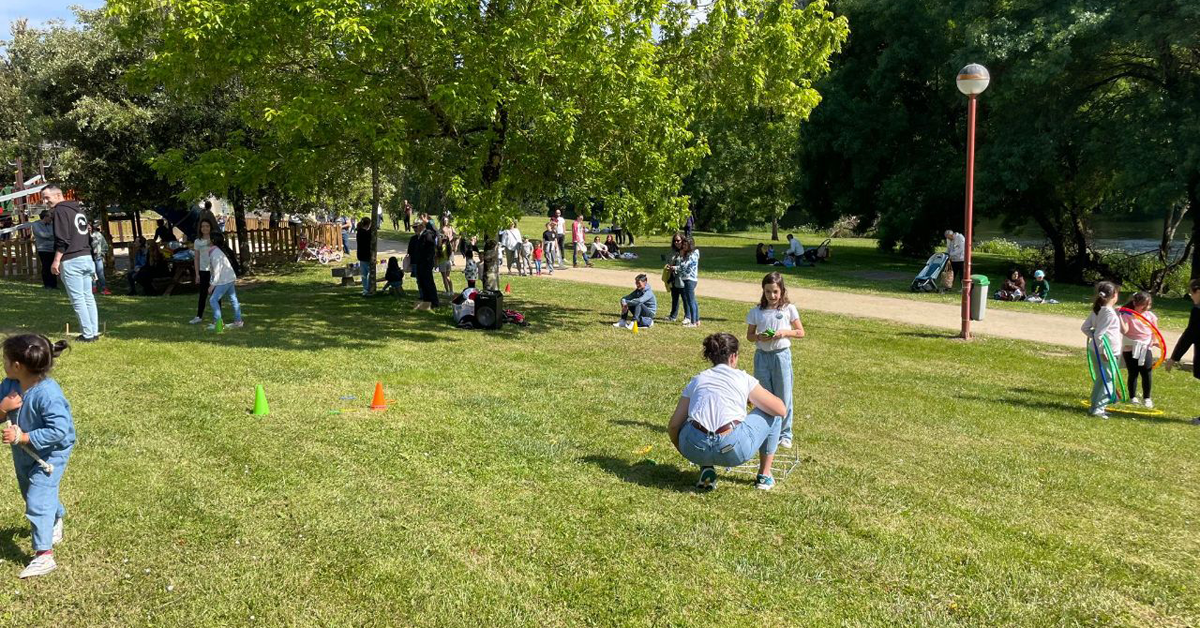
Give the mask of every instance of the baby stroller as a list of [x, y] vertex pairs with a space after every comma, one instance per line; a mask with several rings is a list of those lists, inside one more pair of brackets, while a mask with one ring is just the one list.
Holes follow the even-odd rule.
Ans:
[[814, 265], [819, 261], [824, 262], [829, 260], [831, 256], [831, 238], [826, 238], [821, 244], [816, 247], [805, 250], [804, 255], [805, 260]]
[[938, 280], [949, 259], [945, 252], [933, 254], [928, 260], [926, 264], [914, 279], [910, 287], [911, 291], [916, 292], [932, 292], [939, 291]]

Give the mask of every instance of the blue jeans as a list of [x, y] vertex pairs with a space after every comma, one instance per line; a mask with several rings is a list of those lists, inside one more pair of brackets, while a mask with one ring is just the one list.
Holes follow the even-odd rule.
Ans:
[[351, 250], [350, 247], [350, 236], [348, 231], [342, 231], [343, 254], [349, 254]]
[[692, 323], [699, 322], [698, 313], [698, 305], [696, 301], [695, 290], [697, 284], [697, 280], [684, 280], [682, 289], [680, 289], [684, 307], [684, 317], [691, 320]]
[[786, 348], [776, 351], [770, 352], [759, 349], [754, 353], [754, 374], [756, 378], [764, 388], [782, 400], [787, 408], [787, 412], [783, 419], [780, 431], [780, 438], [791, 440], [793, 433], [793, 380], [792, 361], [790, 348]]
[[364, 261], [360, 261], [361, 278], [362, 286], [362, 292], [364, 296], [369, 295], [370, 283], [370, 274], [372, 269], [372, 265]]
[[682, 294], [682, 288], [672, 285], [670, 288], [672, 303], [671, 311], [668, 318], [673, 321], [678, 317], [679, 306]]
[[81, 256], [60, 263], [60, 277], [64, 284], [68, 297], [80, 323], [82, 335], [87, 338], [96, 337], [99, 333], [99, 325], [97, 308], [92, 291], [93, 278], [96, 268], [94, 261], [90, 256]]
[[639, 326], [644, 328], [652, 326], [654, 313], [650, 311], [644, 304], [638, 303], [629, 306], [628, 311], [621, 315], [621, 320], [626, 320], [631, 317], [636, 321]]
[[582, 255], [585, 265], [590, 263], [589, 258], [586, 252], [586, 244], [582, 242], [574, 242], [573, 251], [573, 265], [577, 265], [578, 261], [578, 256]]
[[534, 259], [534, 264], [537, 274], [540, 275], [541, 273], [542, 260], [538, 259]]
[[778, 445], [781, 421], [776, 417], [770, 417], [760, 410], [754, 409], [742, 423], [723, 436], [709, 435], [686, 422], [679, 434], [680, 453], [688, 460], [700, 466], [712, 466], [735, 467], [751, 459], [756, 451], [761, 456], [774, 454]]
[[19, 488], [26, 505], [26, 517], [30, 522], [32, 529], [32, 543], [34, 551], [52, 550], [52, 541], [53, 527], [56, 520], [65, 516], [65, 510], [59, 498], [59, 488], [72, 448], [54, 451], [43, 458], [54, 467], [53, 473], [47, 473], [38, 466], [34, 459], [19, 448], [13, 447], [13, 459]]
[[234, 282], [227, 283], [215, 286], [209, 300], [209, 304], [213, 313], [214, 324], [222, 319], [222, 314], [220, 302], [225, 296], [228, 296], [233, 309], [235, 322], [240, 322], [242, 317], [239, 300], [238, 299]]
[[103, 258], [94, 258], [94, 264], [97, 288], [101, 291], [106, 290], [105, 266]]

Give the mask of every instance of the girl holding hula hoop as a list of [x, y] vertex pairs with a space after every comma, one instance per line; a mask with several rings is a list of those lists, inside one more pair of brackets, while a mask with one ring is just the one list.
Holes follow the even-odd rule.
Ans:
[[[1156, 343], [1159, 347], [1160, 356], [1165, 356], [1165, 343], [1157, 327], [1158, 320], [1156, 314], [1150, 311], [1153, 301], [1149, 293], [1142, 291], [1136, 293], [1126, 305], [1119, 311], [1125, 324], [1124, 338], [1122, 345], [1122, 356], [1128, 372], [1128, 397], [1133, 404], [1143, 403], [1146, 408], [1154, 408], [1151, 397], [1152, 379], [1152, 370], [1157, 366], [1151, 349]], [[1142, 383], [1142, 399], [1137, 398], [1137, 383], [1140, 376]]]
[[1093, 303], [1093, 311], [1081, 326], [1081, 331], [1089, 337], [1089, 351], [1094, 354], [1099, 372], [1095, 378], [1090, 403], [1089, 415], [1100, 418], [1108, 418], [1106, 408], [1120, 389], [1119, 383], [1120, 377], [1119, 367], [1115, 360], [1111, 349], [1114, 345], [1118, 347], [1127, 324], [1116, 312], [1113, 307], [1119, 297], [1119, 288], [1111, 282], [1103, 281], [1096, 284], [1096, 296]]

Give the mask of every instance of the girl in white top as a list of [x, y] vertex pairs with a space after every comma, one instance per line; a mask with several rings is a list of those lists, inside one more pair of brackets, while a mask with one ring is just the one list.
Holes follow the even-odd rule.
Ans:
[[1118, 316], [1113, 307], [1119, 296], [1119, 290], [1115, 284], [1103, 280], [1096, 285], [1096, 295], [1093, 305], [1093, 313], [1088, 316], [1081, 328], [1082, 332], [1089, 337], [1088, 349], [1096, 359], [1099, 368], [1094, 382], [1090, 405], [1090, 415], [1102, 418], [1107, 418], [1106, 408], [1113, 395], [1114, 378], [1119, 365], [1110, 361], [1106, 345], [1115, 352], [1119, 350], [1126, 323]]
[[793, 435], [793, 372], [790, 348], [792, 338], [804, 338], [805, 332], [797, 310], [790, 302], [782, 275], [778, 272], [771, 272], [764, 277], [761, 284], [763, 292], [759, 305], [749, 311], [746, 318], [747, 328], [746, 339], [756, 343], [757, 350], [754, 356], [754, 375], [764, 388], [782, 400], [787, 408], [781, 428], [779, 445], [785, 448], [791, 448]]
[[[693, 378], [684, 389], [668, 426], [669, 436], [681, 455], [702, 468], [697, 488], [710, 491], [716, 484], [715, 466], [735, 467], [752, 458], [756, 450], [761, 458], [755, 487], [767, 491], [774, 486], [771, 468], [777, 446], [782, 415], [788, 410], [783, 402], [760, 385], [754, 377], [738, 369], [738, 339], [729, 333], [716, 333], [704, 339], [704, 355], [714, 365]], [[756, 409], [748, 415], [745, 409], [749, 401]]]
[[233, 264], [233, 255], [228, 247], [222, 234], [217, 233], [212, 235], [212, 247], [210, 261], [212, 285], [208, 288], [209, 302], [213, 312], [213, 323], [206, 329], [215, 330], [222, 321], [222, 313], [220, 305], [221, 299], [228, 295], [234, 314], [234, 322], [227, 326], [237, 328], [243, 327], [240, 305], [236, 291], [236, 273]]
[[192, 245], [195, 254], [194, 263], [194, 277], [198, 292], [198, 303], [195, 317], [189, 321], [192, 325], [202, 322], [206, 302], [209, 297], [209, 288], [211, 284], [211, 253], [212, 247], [211, 240], [214, 224], [204, 217], [198, 224], [197, 236]]

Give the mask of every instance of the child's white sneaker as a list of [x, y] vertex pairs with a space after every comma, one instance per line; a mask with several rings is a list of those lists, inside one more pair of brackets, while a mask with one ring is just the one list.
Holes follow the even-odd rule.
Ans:
[[1110, 418], [1105, 409], [1096, 409], [1089, 412], [1090, 416], [1098, 418], [1106, 419]]
[[685, 317], [682, 321], [682, 325], [686, 326], [690, 326], [691, 322], [689, 318]]
[[243, 321], [236, 321], [234, 322], [229, 324], [228, 327], [233, 328], [241, 328], [245, 325]]
[[613, 324], [613, 327], [620, 328], [625, 328], [629, 327], [628, 323], [624, 320], [621, 320]]
[[189, 324], [198, 324], [202, 322], [202, 318], [198, 316], [196, 317], [195, 317], [189, 321]]
[[52, 554], [43, 554], [35, 557], [23, 571], [18, 576], [22, 579], [44, 575], [49, 573], [57, 568], [57, 566]]
[[1134, 404], [1135, 405], [1141, 405], [1142, 403], [1140, 397], [1135, 396], [1130, 399], [1130, 403]]
[[1144, 401], [1144, 406], [1148, 409], [1152, 409], [1155, 407], [1151, 398], [1147, 397]]
[[63, 519], [57, 518], [53, 527], [52, 538], [52, 545], [57, 545], [63, 540]]
[[784, 438], [779, 441], [779, 446], [786, 449], [791, 449], [793, 445], [793, 442], [791, 438]]

